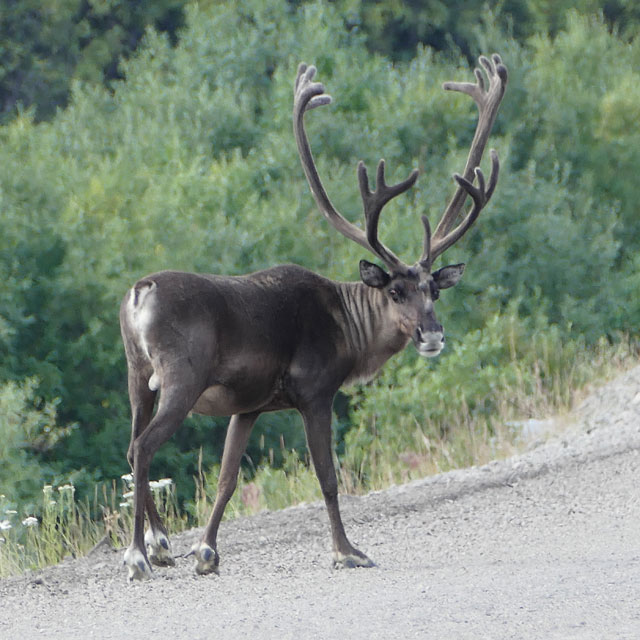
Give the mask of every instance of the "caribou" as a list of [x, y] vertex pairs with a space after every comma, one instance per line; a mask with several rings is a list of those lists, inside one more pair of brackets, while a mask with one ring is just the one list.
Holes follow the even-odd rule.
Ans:
[[[131, 442], [126, 456], [134, 474], [134, 532], [124, 557], [130, 581], [151, 576], [151, 564], [166, 566], [175, 564], [167, 531], [155, 506], [149, 486], [149, 467], [156, 450], [173, 435], [190, 412], [213, 416], [230, 416], [213, 510], [200, 541], [192, 549], [197, 574], [218, 573], [217, 531], [225, 508], [236, 487], [239, 467], [254, 423], [261, 413], [294, 408], [302, 415], [307, 443], [329, 516], [335, 567], [371, 567], [375, 564], [348, 540], [340, 515], [337, 479], [332, 455], [331, 422], [333, 397], [343, 385], [371, 379], [387, 360], [412, 342], [421, 356], [434, 357], [442, 351], [446, 337], [433, 308], [441, 290], [454, 286], [462, 278], [464, 263], [432, 269], [434, 261], [466, 233], [490, 199], [498, 181], [499, 163], [497, 153], [491, 149], [491, 172], [487, 182], [479, 166], [507, 84], [507, 70], [498, 55], [480, 58], [474, 82], [446, 82], [442, 88], [470, 95], [478, 107], [478, 122], [463, 173], [453, 175], [458, 186], [433, 233], [426, 215], [422, 217], [424, 236], [421, 258], [413, 265], [405, 264], [378, 239], [378, 223], [383, 206], [415, 185], [418, 170], [394, 186], [386, 184], [384, 160], [378, 163], [375, 190], [371, 190], [367, 170], [361, 161], [356, 169], [364, 211], [364, 230], [346, 219], [331, 203], [319, 176], [304, 126], [305, 112], [332, 102], [322, 83], [314, 82], [316, 68], [300, 64], [295, 82], [293, 106], [293, 129], [302, 166], [319, 210], [340, 233], [368, 251], [387, 268], [363, 259], [359, 264], [360, 282], [335, 282], [297, 265], [280, 265], [240, 277], [164, 271], [143, 277], [128, 290], [121, 304], [120, 321], [128, 368], [128, 387], [132, 416]], [[466, 212], [462, 209], [469, 196], [471, 204]], [[145, 513], [150, 525], [145, 533]]]

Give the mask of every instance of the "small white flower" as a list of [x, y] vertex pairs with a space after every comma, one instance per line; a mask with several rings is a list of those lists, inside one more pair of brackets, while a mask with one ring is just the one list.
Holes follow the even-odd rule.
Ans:
[[9, 520], [5, 519], [5, 520], [0, 521], [0, 530], [7, 530], [12, 528], [12, 526]]
[[32, 516], [29, 516], [22, 521], [23, 526], [31, 527], [38, 526], [38, 519]]
[[126, 492], [128, 493], [123, 494], [123, 498], [126, 499], [128, 499], [133, 498], [134, 494], [134, 492], [132, 491]]
[[7, 515], [14, 515], [18, 513], [16, 510], [6, 510], [5, 513]]
[[149, 485], [152, 490], [160, 490], [172, 485], [172, 478], [164, 478], [156, 481], [149, 481]]
[[75, 487], [71, 484], [68, 484], [58, 487], [58, 492], [63, 493], [67, 492], [71, 492], [73, 495], [75, 492]]
[[132, 484], [134, 480], [132, 472], [121, 476], [122, 480], [123, 480], [128, 484]]
[[122, 502], [118, 505], [122, 508], [129, 508], [131, 506], [129, 502]]
[[149, 485], [152, 490], [157, 491], [164, 489], [170, 486], [174, 483], [171, 478], [163, 478], [156, 481], [149, 481]]
[[46, 495], [47, 495], [53, 492], [53, 488], [52, 485], [44, 485], [43, 489], [43, 493]]

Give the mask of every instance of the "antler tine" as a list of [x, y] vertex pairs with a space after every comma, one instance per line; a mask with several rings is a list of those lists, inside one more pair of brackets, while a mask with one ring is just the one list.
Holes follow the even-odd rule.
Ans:
[[421, 218], [423, 225], [425, 233], [424, 234], [423, 253], [421, 258], [419, 262], [426, 270], [430, 272], [432, 260], [431, 259], [431, 230], [429, 221], [427, 215], [422, 215]]
[[454, 177], [460, 186], [473, 200], [473, 206], [464, 219], [455, 229], [442, 238], [432, 239], [428, 264], [420, 263], [429, 268], [436, 256], [440, 255], [461, 238], [476, 220], [482, 210], [490, 200], [498, 180], [499, 170], [499, 160], [496, 152], [493, 148], [490, 152], [492, 164], [488, 187], [485, 188], [485, 177], [479, 166], [475, 170], [475, 176], [478, 182], [478, 187], [474, 186], [472, 182], [456, 173]]
[[[455, 239], [451, 240], [447, 237], [458, 217], [467, 195], [473, 196], [466, 187], [471, 183], [481, 160], [502, 99], [504, 95], [508, 78], [508, 72], [499, 55], [494, 54], [490, 60], [483, 55], [478, 59], [485, 73], [478, 68], [474, 70], [476, 83], [460, 82], [447, 82], [442, 86], [446, 90], [462, 92], [472, 97], [477, 104], [479, 113], [478, 122], [462, 177], [465, 182], [460, 182], [456, 176], [459, 186], [432, 235], [431, 262], [447, 248], [460, 238], [476, 219], [482, 207], [475, 211], [473, 219], [468, 223], [472, 212], [477, 208], [474, 200], [474, 206], [465, 219], [455, 230]], [[493, 167], [488, 190], [485, 195], [485, 205], [493, 192], [498, 176], [497, 154], [494, 161], [492, 156]], [[488, 87], [485, 78], [485, 74], [488, 81]]]
[[409, 176], [402, 182], [390, 186], [385, 183], [385, 162], [381, 158], [377, 168], [376, 189], [373, 193], [370, 189], [367, 168], [361, 160], [358, 165], [358, 177], [366, 224], [366, 233], [367, 239], [375, 254], [382, 259], [389, 268], [396, 270], [406, 267], [396, 256], [378, 240], [378, 225], [380, 213], [385, 205], [392, 199], [411, 188], [416, 182], [418, 175], [418, 170], [413, 170]]
[[384, 161], [378, 165], [378, 177], [376, 191], [372, 193], [369, 189], [367, 173], [361, 161], [358, 166], [358, 174], [366, 221], [366, 233], [343, 217], [332, 204], [323, 186], [316, 168], [304, 126], [304, 113], [308, 110], [331, 102], [331, 97], [324, 93], [324, 85], [312, 82], [316, 72], [315, 67], [304, 64], [299, 65], [294, 89], [293, 128], [302, 165], [315, 200], [322, 213], [336, 229], [346, 237], [356, 242], [378, 257], [392, 270], [409, 269], [398, 257], [378, 240], [377, 231], [379, 216], [382, 209], [388, 201], [407, 190], [415, 183], [418, 173], [415, 169], [406, 180], [396, 185], [386, 186], [384, 179]]

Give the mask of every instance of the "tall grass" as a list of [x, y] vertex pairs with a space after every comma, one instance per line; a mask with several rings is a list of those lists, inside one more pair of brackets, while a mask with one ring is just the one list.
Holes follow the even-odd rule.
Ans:
[[[74, 485], [68, 484], [55, 488], [49, 484], [43, 487], [41, 508], [37, 517], [32, 515], [21, 516], [11, 505], [6, 496], [0, 494], [0, 577], [6, 577], [58, 563], [68, 557], [78, 557], [86, 555], [98, 546], [105, 543], [114, 547], [121, 547], [129, 542], [133, 528], [133, 509], [130, 477], [124, 476], [121, 482], [95, 487], [92, 499], [77, 500]], [[167, 524], [170, 534], [187, 528], [188, 520], [187, 515], [179, 512], [173, 484], [168, 478], [150, 484], [159, 511]]]
[[[526, 445], [517, 426], [520, 419], [563, 415], [592, 387], [637, 364], [637, 348], [624, 339], [613, 346], [604, 340], [588, 349], [578, 342], [564, 342], [552, 333], [532, 337], [524, 354], [518, 346], [515, 333], [507, 334], [508, 361], [501, 365], [500, 372], [488, 371], [491, 383], [485, 392], [480, 382], [471, 396], [452, 388], [449, 394], [429, 397], [429, 418], [404, 412], [394, 399], [413, 392], [406, 380], [402, 390], [384, 382], [368, 395], [369, 405], [359, 407], [360, 425], [347, 434], [344, 453], [336, 462], [342, 493], [358, 494], [446, 470], [482, 463], [512, 454]], [[0, 495], [0, 577], [14, 575], [89, 553], [97, 545], [105, 543], [118, 548], [128, 544], [132, 531], [132, 503], [131, 478], [126, 476], [121, 480], [95, 488], [92, 500], [77, 500], [73, 485], [44, 486], [39, 514], [19, 514], [7, 497]], [[283, 448], [283, 465], [278, 469], [266, 463], [253, 470], [241, 470], [236, 491], [225, 513], [225, 518], [283, 508], [297, 503], [322, 499], [317, 480], [307, 457]], [[194, 502], [185, 512], [178, 508], [173, 483], [168, 479], [150, 483], [154, 498], [171, 534], [207, 522], [216, 492], [219, 466], [198, 472]], [[371, 407], [384, 406], [380, 414]], [[385, 424], [375, 423], [381, 414]]]
[[[267, 462], [252, 472], [242, 468], [238, 478], [238, 486], [225, 511], [225, 519], [252, 514], [265, 510], [275, 510], [285, 508], [292, 505], [321, 499], [322, 495], [314, 471], [307, 458], [301, 459], [298, 452], [285, 450], [283, 445], [283, 465], [276, 469]], [[215, 464], [207, 473], [200, 472], [196, 485], [196, 514], [198, 526], [206, 524], [212, 509], [217, 489], [220, 466]]]
[[[531, 418], [560, 417], [568, 412], [591, 386], [600, 384], [637, 363], [637, 346], [624, 338], [613, 344], [604, 339], [589, 348], [580, 340], [567, 341], [558, 331], [532, 332], [523, 340], [518, 322], [506, 317], [474, 338], [469, 336], [474, 348], [470, 354], [466, 340], [430, 378], [426, 397], [418, 375], [412, 366], [404, 367], [404, 374], [395, 380], [393, 373], [372, 392], [368, 392], [356, 413], [360, 418], [359, 426], [347, 432], [345, 452], [340, 461], [340, 477], [345, 491], [356, 493], [377, 489], [434, 473], [480, 464], [516, 453], [529, 443], [523, 441], [521, 424]], [[496, 344], [507, 350], [507, 354], [498, 354]]]

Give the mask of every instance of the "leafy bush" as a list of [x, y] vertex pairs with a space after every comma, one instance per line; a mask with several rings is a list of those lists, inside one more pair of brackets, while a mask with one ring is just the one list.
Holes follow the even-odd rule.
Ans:
[[377, 487], [438, 471], [467, 466], [511, 452], [518, 439], [518, 433], [510, 428], [514, 421], [555, 413], [572, 405], [576, 393], [596, 375], [600, 380], [619, 370], [621, 362], [631, 362], [636, 351], [623, 340], [614, 348], [605, 340], [597, 347], [588, 347], [579, 335], [571, 339], [556, 325], [550, 325], [542, 314], [522, 319], [518, 313], [518, 304], [514, 301], [505, 314], [497, 314], [488, 320], [483, 328], [470, 332], [435, 363], [427, 363], [410, 352], [402, 355], [396, 365], [387, 368], [375, 382], [358, 393], [353, 419], [356, 424], [346, 435], [342, 467], [356, 476], [350, 480], [355, 486]]
[[3, 499], [13, 504], [13, 508], [19, 504], [24, 506], [38, 494], [45, 480], [50, 481], [52, 470], [42, 463], [40, 456], [48, 451], [59, 441], [69, 435], [72, 427], [62, 427], [56, 424], [56, 401], [44, 402], [37, 395], [38, 380], [31, 378], [19, 383], [8, 381], [0, 386], [0, 461], [0, 491], [3, 495]]

